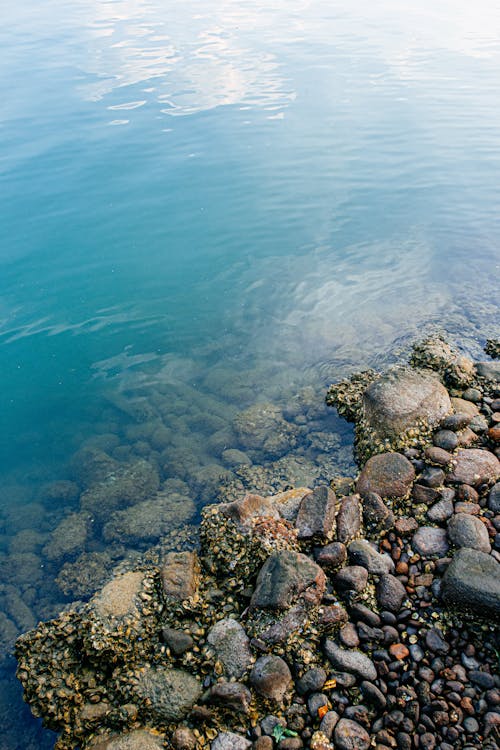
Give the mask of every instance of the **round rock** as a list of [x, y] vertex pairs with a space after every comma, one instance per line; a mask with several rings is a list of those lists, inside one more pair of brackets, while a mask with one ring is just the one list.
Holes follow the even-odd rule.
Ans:
[[428, 527], [420, 527], [413, 536], [412, 541], [412, 548], [423, 557], [434, 557], [432, 556], [444, 557], [448, 551], [449, 547], [448, 543], [446, 530], [440, 528]]
[[489, 553], [491, 549], [488, 532], [484, 523], [478, 518], [466, 513], [458, 513], [451, 518], [448, 524], [448, 535], [450, 540], [455, 546], [471, 548], [482, 552]]
[[249, 643], [249, 639], [240, 623], [232, 619], [226, 618], [216, 623], [209, 632], [207, 639], [209, 644], [213, 646], [222, 665], [227, 676], [238, 678], [244, 674], [252, 659]]
[[377, 602], [382, 610], [388, 610], [395, 613], [399, 611], [406, 596], [406, 592], [405, 588], [399, 579], [390, 574], [384, 574], [381, 577], [377, 586]]
[[484, 483], [496, 481], [500, 476], [500, 463], [494, 454], [486, 450], [476, 449], [473, 448], [469, 449], [460, 449], [457, 454], [454, 460], [454, 468], [448, 477], [450, 481], [457, 483], [462, 483], [470, 485], [474, 487]]
[[408, 493], [415, 478], [415, 471], [413, 466], [407, 458], [399, 453], [384, 453], [371, 457], [366, 463], [361, 473], [356, 486], [357, 492], [363, 496], [370, 492], [374, 492], [380, 496], [392, 498], [405, 497]]
[[255, 664], [250, 675], [250, 681], [252, 685], [261, 695], [280, 704], [292, 680], [292, 676], [289, 668], [287, 664], [281, 657], [270, 654], [260, 657]]
[[370, 737], [367, 731], [358, 723], [349, 719], [341, 718], [337, 724], [334, 731], [334, 739], [335, 747], [339, 750], [368, 750], [370, 743]]
[[184, 718], [201, 696], [202, 690], [200, 682], [190, 674], [182, 670], [159, 667], [147, 667], [140, 676], [135, 690], [141, 699], [149, 701], [149, 706], [148, 710], [152, 716], [161, 723], [178, 721]]

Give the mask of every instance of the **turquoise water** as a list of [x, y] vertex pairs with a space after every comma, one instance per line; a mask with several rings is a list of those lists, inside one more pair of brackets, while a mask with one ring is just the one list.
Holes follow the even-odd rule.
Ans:
[[[81, 446], [97, 445], [125, 464], [142, 456], [160, 467], [160, 481], [182, 478], [185, 494], [198, 507], [212, 498], [214, 472], [233, 469], [222, 456], [223, 448], [244, 449], [255, 467], [277, 459], [262, 446], [252, 451], [233, 436], [237, 412], [261, 402], [273, 403], [300, 434], [285, 458], [308, 461], [303, 477], [350, 469], [350, 431], [321, 406], [327, 382], [360, 366], [381, 365], [423, 331], [444, 330], [470, 354], [479, 355], [485, 339], [498, 334], [500, 119], [500, 9], [493, 2], [352, 3], [281, 0], [268, 4], [243, 0], [172, 3], [155, 0], [27, 1], [3, 8], [0, 129], [1, 257], [0, 294], [1, 390], [0, 595], [7, 616], [18, 630], [31, 622], [12, 610], [11, 598], [18, 595], [34, 619], [48, 616], [68, 599], [53, 582], [66, 558], [48, 560], [43, 550], [60, 521], [79, 506], [46, 495], [49, 481], [73, 478], [70, 459]], [[5, 748], [50, 746], [51, 737], [29, 721], [10, 677], [13, 664], [7, 660], [0, 708]], [[84, 550], [103, 552], [106, 541], [96, 532]], [[325, 434], [339, 430], [337, 465]], [[160, 424], [166, 431], [160, 446], [150, 434]]]

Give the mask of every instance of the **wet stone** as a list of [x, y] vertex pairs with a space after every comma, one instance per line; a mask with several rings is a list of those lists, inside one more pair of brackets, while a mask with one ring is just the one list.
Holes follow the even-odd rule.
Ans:
[[370, 737], [367, 731], [358, 723], [349, 719], [341, 718], [335, 728], [334, 737], [335, 747], [339, 750], [368, 750], [370, 743]]
[[500, 514], [500, 483], [496, 483], [491, 489], [488, 498], [488, 507], [492, 512], [496, 514]]
[[450, 519], [454, 512], [454, 506], [452, 500], [442, 499], [429, 508], [426, 514], [430, 521], [440, 523]]
[[252, 656], [249, 643], [249, 639], [240, 623], [235, 620], [226, 618], [217, 622], [210, 631], [207, 638], [208, 643], [213, 646], [227, 676], [232, 677], [239, 678], [244, 674], [251, 662]]
[[400, 453], [385, 453], [374, 456], [368, 460], [362, 470], [356, 486], [357, 492], [363, 496], [369, 492], [373, 492], [382, 497], [396, 498], [405, 497], [408, 493], [415, 478], [415, 471], [413, 465]]
[[260, 570], [251, 603], [251, 608], [280, 609], [287, 609], [300, 596], [306, 594], [310, 604], [317, 603], [321, 600], [326, 584], [325, 574], [320, 567], [304, 554], [288, 550], [284, 550], [271, 554]]
[[241, 735], [231, 732], [221, 732], [213, 741], [211, 745], [212, 750], [247, 750], [251, 747], [252, 743]]
[[380, 578], [377, 588], [377, 601], [381, 609], [385, 609], [391, 612], [399, 612], [402, 604], [406, 596], [406, 592], [405, 588], [398, 578], [390, 574], [383, 574]]
[[319, 667], [308, 670], [296, 683], [296, 688], [299, 695], [304, 695], [308, 693], [321, 690], [327, 678], [327, 674], [323, 668]]
[[210, 691], [210, 702], [215, 702], [227, 708], [231, 708], [238, 712], [244, 713], [248, 713], [252, 695], [246, 686], [238, 682], [222, 682], [214, 684]]
[[333, 582], [336, 590], [340, 592], [354, 591], [359, 593], [363, 591], [367, 584], [368, 580], [368, 571], [363, 566], [349, 566], [342, 569], [336, 574]]
[[357, 540], [350, 543], [348, 547], [348, 554], [349, 560], [352, 565], [359, 565], [365, 567], [369, 573], [376, 575], [380, 575], [384, 573], [392, 573], [394, 569], [394, 564], [391, 558], [387, 555], [377, 552], [369, 542], [365, 540]]
[[427, 466], [422, 473], [419, 481], [426, 486], [433, 488], [440, 487], [443, 483], [445, 479], [445, 474], [443, 470], [434, 466]]
[[362, 512], [364, 524], [369, 531], [386, 531], [392, 528], [394, 523], [394, 514], [387, 506], [379, 495], [373, 492], [368, 492], [362, 498]]
[[[449, 465], [453, 458], [452, 454], [448, 452], [448, 451], [436, 446], [428, 447], [425, 451], [425, 456], [428, 461], [439, 466], [445, 467]], [[456, 440], [456, 437], [454, 433], [449, 433], [453, 435]]]
[[339, 720], [339, 714], [335, 711], [331, 710], [326, 713], [321, 721], [320, 727], [320, 731], [330, 740], [332, 737], [335, 727]]
[[466, 513], [458, 513], [449, 520], [448, 527], [448, 535], [450, 540], [455, 546], [471, 548], [482, 552], [489, 553], [491, 549], [488, 532], [483, 522], [478, 518]]
[[163, 639], [166, 644], [176, 656], [180, 656], [192, 647], [194, 643], [193, 638], [187, 633], [173, 629], [173, 628], [166, 627], [162, 629], [162, 635]]
[[287, 664], [281, 657], [272, 655], [266, 655], [259, 658], [255, 664], [250, 674], [250, 681], [252, 685], [261, 695], [280, 704], [292, 680], [292, 676], [289, 668]]
[[343, 649], [336, 645], [334, 641], [327, 639], [324, 646], [324, 650], [325, 654], [332, 664], [333, 667], [341, 671], [345, 671], [368, 681], [374, 681], [377, 677], [377, 672], [373, 663], [369, 657], [358, 651], [352, 651]]
[[429, 505], [436, 501], [439, 496], [439, 492], [435, 489], [421, 484], [415, 484], [412, 489], [411, 497], [418, 503], [424, 503], [427, 505]]
[[344, 625], [340, 631], [339, 636], [342, 645], [347, 648], [355, 648], [359, 645], [360, 641], [357, 630], [354, 624], [349, 622]]
[[[454, 451], [458, 446], [458, 439], [454, 431], [443, 429], [438, 431], [434, 434], [433, 439], [434, 445], [448, 453], [450, 451]], [[466, 421], [459, 426], [462, 427], [467, 426], [468, 422], [468, 417]]]
[[342, 498], [339, 511], [336, 519], [337, 529], [337, 540], [344, 544], [355, 538], [359, 533], [361, 526], [361, 508], [358, 495], [351, 495]]
[[199, 562], [196, 554], [192, 552], [172, 552], [167, 555], [164, 565], [161, 570], [161, 576], [164, 592], [167, 597], [177, 601], [182, 601], [194, 595], [198, 585], [200, 570]]
[[[457, 432], [467, 427], [471, 419], [477, 411], [475, 408], [473, 414], [468, 413], [468, 411], [457, 411], [453, 414], [449, 415], [443, 419], [440, 425], [442, 429], [435, 434], [438, 435], [444, 432]], [[439, 445], [446, 450], [452, 450], [452, 448], [441, 444]], [[457, 440], [453, 450], [458, 446], [458, 440]]]
[[450, 647], [446, 641], [441, 631], [437, 628], [432, 628], [428, 630], [425, 636], [425, 642], [428, 649], [434, 653], [445, 654], [449, 653]]
[[423, 557], [431, 557], [435, 556], [444, 557], [449, 549], [447, 538], [446, 530], [432, 527], [420, 527], [413, 536], [412, 541], [412, 546], [413, 550], [419, 553]]
[[328, 486], [322, 486], [316, 488], [313, 492], [306, 494], [303, 498], [300, 505], [296, 521], [296, 526], [299, 539], [310, 539], [327, 540], [331, 538], [335, 529], [335, 513], [336, 497], [334, 492]]
[[460, 449], [454, 459], [454, 467], [449, 476], [449, 481], [454, 482], [467, 484], [475, 487], [484, 483], [496, 481], [500, 475], [500, 463], [495, 455], [486, 450], [476, 449]]
[[470, 609], [482, 616], [500, 616], [500, 564], [494, 560], [492, 556], [479, 551], [464, 547], [458, 550], [446, 571], [442, 581], [442, 595], [445, 603], [458, 609]]
[[337, 569], [346, 562], [347, 554], [345, 545], [339, 542], [333, 542], [321, 548], [317, 548], [315, 551], [315, 557], [318, 564], [324, 569], [329, 571]]
[[148, 704], [148, 710], [153, 718], [161, 723], [182, 720], [200, 697], [202, 692], [201, 685], [197, 679], [183, 670], [160, 667], [147, 667], [143, 671], [135, 688], [136, 695]]

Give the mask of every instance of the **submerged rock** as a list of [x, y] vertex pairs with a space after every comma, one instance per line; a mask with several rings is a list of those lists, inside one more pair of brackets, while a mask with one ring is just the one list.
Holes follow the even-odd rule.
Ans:
[[81, 509], [92, 514], [97, 518], [104, 521], [109, 517], [109, 513], [116, 509], [148, 499], [155, 494], [159, 486], [159, 477], [156, 468], [144, 459], [140, 459], [130, 464], [117, 464], [113, 461], [113, 468], [101, 479], [82, 494], [80, 499]]
[[284, 419], [281, 409], [273, 404], [269, 403], [258, 403], [239, 413], [234, 420], [234, 429], [241, 445], [246, 449], [263, 452], [267, 459], [280, 457], [294, 446], [299, 431], [297, 427]]

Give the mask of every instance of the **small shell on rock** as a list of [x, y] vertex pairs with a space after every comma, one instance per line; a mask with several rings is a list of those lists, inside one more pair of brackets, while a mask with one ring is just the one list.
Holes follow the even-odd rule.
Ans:
[[312, 736], [310, 742], [310, 746], [311, 750], [333, 750], [333, 746], [328, 739], [328, 738], [324, 733], [320, 731], [316, 731]]

